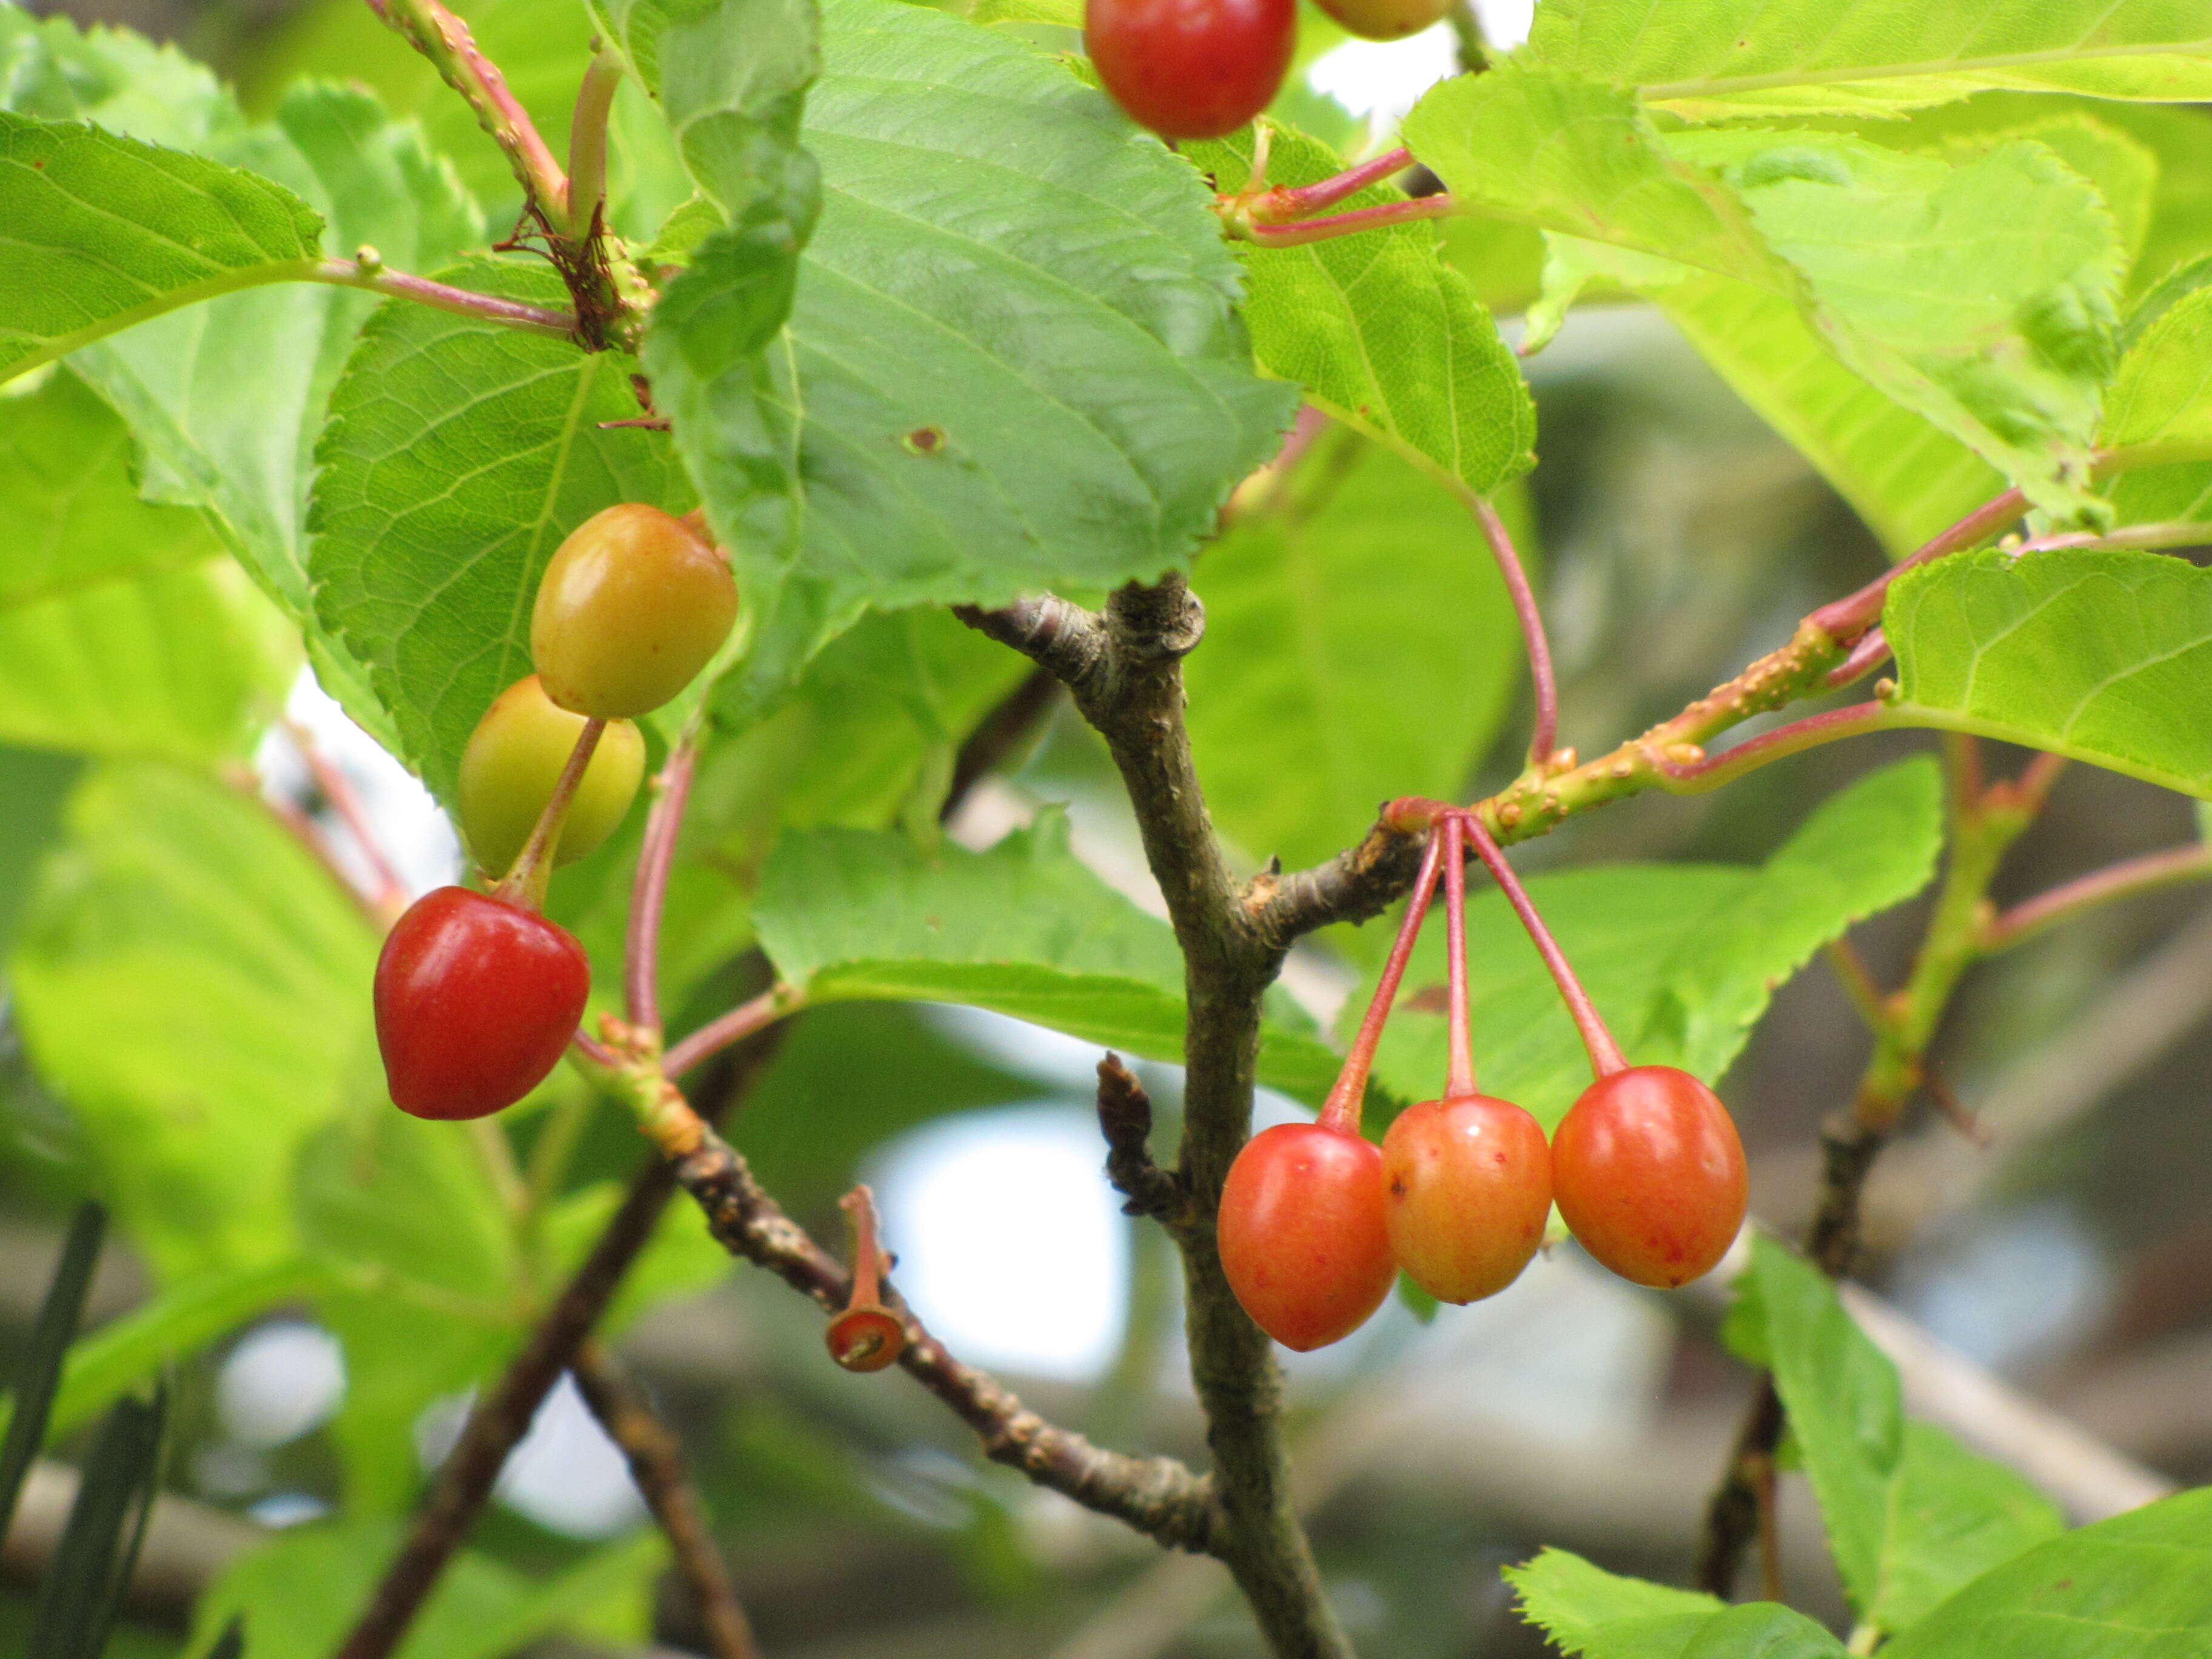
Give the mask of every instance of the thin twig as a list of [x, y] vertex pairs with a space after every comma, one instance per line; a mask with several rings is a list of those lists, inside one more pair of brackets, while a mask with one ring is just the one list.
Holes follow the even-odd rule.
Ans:
[[686, 1468], [680, 1443], [637, 1385], [598, 1342], [587, 1340], [580, 1346], [571, 1372], [586, 1402], [611, 1439], [623, 1450], [633, 1478], [671, 1547], [676, 1566], [691, 1595], [714, 1659], [758, 1659], [759, 1650]]
[[1880, 1032], [1888, 1021], [1885, 998], [1861, 957], [1845, 934], [1828, 942], [1823, 951], [1837, 979], [1869, 1030]]
[[1154, 1117], [1148, 1093], [1118, 1056], [1109, 1052], [1097, 1064], [1097, 1112], [1108, 1148], [1106, 1170], [1110, 1184], [1124, 1195], [1126, 1214], [1153, 1217], [1171, 1229], [1190, 1225], [1194, 1216], [1188, 1194], [1176, 1173], [1161, 1170], [1153, 1160], [1148, 1143]]
[[1897, 723], [1888, 706], [1878, 700], [1806, 717], [1742, 742], [1720, 754], [1680, 762], [1665, 759], [1659, 767], [1662, 787], [1674, 793], [1702, 793], [1723, 786], [1778, 760], [1827, 743], [1888, 728]]
[[432, 62], [442, 78], [470, 104], [480, 125], [504, 152], [529, 204], [554, 223], [565, 199], [567, 180], [526, 109], [514, 94], [499, 69], [481, 52], [465, 24], [436, 0], [368, 0], [373, 10]]
[[1528, 750], [1529, 766], [1540, 771], [1546, 768], [1555, 752], [1559, 713], [1558, 690], [1551, 653], [1541, 615], [1522, 562], [1503, 520], [1487, 498], [1470, 493], [1468, 503], [1480, 526], [1510, 598], [1521, 631], [1532, 677], [1535, 708], [1534, 726]]
[[[666, 1164], [655, 1158], [634, 1177], [625, 1199], [586, 1258], [540, 1321], [498, 1383], [479, 1399], [453, 1449], [439, 1468], [430, 1496], [336, 1659], [388, 1659], [490, 1494], [507, 1458], [531, 1426], [538, 1407], [611, 1301], [629, 1269], [647, 1244], [677, 1183]], [[735, 1102], [749, 1090], [780, 1044], [780, 1033], [769, 1030], [728, 1060], [717, 1078], [713, 1097], [719, 1108]]]

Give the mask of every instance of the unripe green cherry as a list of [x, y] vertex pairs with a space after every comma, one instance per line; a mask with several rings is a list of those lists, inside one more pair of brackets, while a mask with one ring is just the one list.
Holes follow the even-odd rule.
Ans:
[[1394, 40], [1421, 31], [1437, 22], [1450, 9], [1447, 0], [1317, 0], [1323, 9], [1354, 36], [1370, 40]]
[[629, 503], [605, 508], [575, 528], [556, 552], [540, 583], [532, 619], [532, 655], [549, 698], [574, 713], [610, 720], [633, 718], [660, 707], [678, 695], [710, 660], [729, 635], [739, 606], [736, 585], [721, 551], [689, 524], [647, 504]]
[[[459, 767], [459, 799], [463, 836], [477, 866], [495, 878], [505, 872], [520, 853], [559, 778], [586, 720], [550, 702], [537, 675], [517, 681], [493, 702], [469, 740]], [[645, 768], [646, 744], [637, 727], [627, 720], [611, 720], [605, 728], [577, 790], [553, 851], [554, 865], [565, 865], [585, 856], [604, 842], [622, 823], [637, 792]]]

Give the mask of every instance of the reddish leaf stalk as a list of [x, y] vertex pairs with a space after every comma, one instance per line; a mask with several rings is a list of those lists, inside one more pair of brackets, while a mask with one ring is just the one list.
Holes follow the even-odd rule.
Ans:
[[563, 339], [574, 338], [578, 324], [573, 313], [477, 293], [386, 268], [376, 258], [374, 249], [366, 249], [355, 259], [325, 259], [303, 273], [309, 280], [356, 288], [409, 300], [456, 314], [478, 318]]
[[1851, 648], [1846, 658], [1826, 676], [1823, 685], [1838, 690], [1862, 678], [1893, 654], [1881, 626], [1877, 624], [1864, 634]]
[[1896, 723], [1890, 708], [1881, 702], [1871, 702], [1802, 719], [1741, 743], [1720, 755], [1686, 763], [1663, 761], [1658, 766], [1662, 786], [1673, 793], [1698, 793], [1716, 788], [1774, 761], [1834, 740], [1887, 728]]
[[1559, 704], [1556, 678], [1542, 617], [1524, 568], [1503, 520], [1487, 498], [1469, 492], [1468, 503], [1482, 530], [1507, 590], [1522, 633], [1531, 672], [1535, 706], [1534, 723], [1528, 751], [1531, 765], [1541, 769], [1556, 750]]
[[625, 989], [628, 1021], [635, 1030], [659, 1036], [660, 1018], [657, 998], [657, 957], [668, 881], [696, 769], [697, 749], [695, 736], [688, 731], [671, 753], [657, 781], [657, 793], [649, 810], [639, 853], [625, 940]]
[[1398, 934], [1342, 1069], [1317, 1119], [1322, 1127], [1341, 1133], [1357, 1134], [1359, 1131], [1366, 1082], [1387, 1018], [1409, 961], [1422, 922], [1437, 884], [1444, 854], [1444, 836], [1432, 831]]
[[410, 40], [436, 68], [443, 79], [470, 104], [483, 130], [500, 145], [532, 205], [546, 216], [557, 214], [566, 198], [566, 182], [561, 169], [526, 111], [509, 88], [501, 72], [479, 49], [466, 25], [437, 0], [368, 0], [380, 19]]
[[1310, 244], [1369, 230], [1450, 216], [1458, 210], [1449, 193], [1389, 203], [1284, 225], [1259, 222], [1249, 227], [1249, 239], [1261, 246], [1276, 247]]
[[552, 850], [574, 799], [605, 727], [604, 719], [587, 719], [548, 800], [515, 862], [494, 890], [495, 897], [533, 910], [542, 908], [550, 873]]
[[779, 983], [690, 1034], [667, 1050], [661, 1065], [666, 1077], [679, 1077], [715, 1054], [803, 1006], [804, 997], [796, 988]]
[[1473, 812], [1466, 814], [1468, 836], [1543, 958], [1584, 1043], [1595, 1075], [1602, 1078], [1626, 1068], [1626, 1060], [1565, 957], [1492, 837]]
[[1984, 930], [1979, 946], [1984, 955], [2005, 950], [2097, 906], [2142, 893], [2212, 878], [2212, 846], [2197, 843], [2135, 858], [2064, 884], [1999, 914]]
[[1455, 1097], [1474, 1094], [1477, 1085], [1472, 1052], [1465, 926], [1465, 846], [1469, 815], [1455, 812], [1444, 818], [1441, 830], [1443, 837], [1443, 874], [1446, 894], [1449, 1048], [1446, 1096]]
[[1853, 593], [1812, 612], [1807, 620], [1835, 640], [1852, 640], [1881, 617], [1889, 585], [1902, 573], [1980, 542], [2021, 517], [2027, 510], [2027, 501], [2020, 489], [2008, 489], [1938, 534], [1880, 577]]

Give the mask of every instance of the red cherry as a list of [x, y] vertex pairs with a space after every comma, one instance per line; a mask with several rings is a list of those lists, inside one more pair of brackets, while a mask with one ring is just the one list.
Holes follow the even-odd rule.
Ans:
[[1552, 1149], [1554, 1197], [1569, 1227], [1593, 1257], [1623, 1278], [1654, 1288], [1673, 1288], [1700, 1277], [1718, 1263], [1742, 1225], [1747, 1202], [1747, 1176], [1743, 1151], [1732, 1119], [1713, 1092], [1696, 1078], [1673, 1067], [1648, 1066], [1626, 1068], [1601, 1078], [1583, 1092], [1555, 1131]]
[[373, 981], [375, 1024], [392, 1098], [402, 1109], [422, 1118], [452, 1120], [481, 1117], [518, 1102], [553, 1069], [575, 1031], [591, 987], [588, 959], [574, 937], [541, 915], [459, 887], [448, 885], [423, 896], [402, 915], [384, 944]]
[[1232, 1165], [1223, 1190], [1218, 1221], [1218, 1247], [1226, 1277], [1243, 1310], [1270, 1336], [1293, 1350], [1308, 1351], [1340, 1340], [1366, 1321], [1389, 1292], [1395, 1273], [1386, 1230], [1381, 1151], [1363, 1138], [1311, 1123], [1269, 1127], [1247, 1142]]
[[1540, 1127], [1531, 1115], [1510, 1101], [1466, 1093], [1416, 1104], [1398, 1115], [1382, 1143], [1389, 1236], [1395, 1258], [1415, 1282], [1440, 1300], [1462, 1304], [1498, 1293], [1517, 1279], [1541, 1243], [1552, 1202], [1552, 1156]]
[[1106, 90], [1137, 122], [1167, 138], [1216, 138], [1242, 127], [1270, 103], [1287, 72], [1295, 45], [1295, 0], [1086, 0], [1085, 45]]

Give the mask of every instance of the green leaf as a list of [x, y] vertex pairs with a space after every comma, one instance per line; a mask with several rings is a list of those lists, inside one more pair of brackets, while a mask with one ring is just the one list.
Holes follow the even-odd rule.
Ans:
[[[823, 169], [823, 216], [805, 256], [786, 346], [769, 355], [773, 385], [763, 393], [748, 368], [750, 322], [722, 317], [757, 274], [740, 248], [717, 238], [658, 307], [646, 355], [719, 532], [732, 547], [757, 627], [744, 677], [725, 694], [729, 712], [748, 712], [865, 608], [1004, 600], [1040, 586], [1086, 593], [1181, 566], [1237, 481], [1271, 454], [1291, 415], [1291, 393], [1257, 380], [1232, 307], [1239, 281], [1199, 177], [1056, 64], [990, 30], [891, 0], [833, 0], [824, 9], [824, 72], [810, 95], [804, 140]], [[787, 519], [795, 500], [770, 492], [793, 467], [805, 487], [794, 544]]]
[[129, 30], [108, 27], [82, 31], [65, 13], [40, 19], [13, 3], [0, 4], [0, 58], [8, 66], [0, 89], [0, 105], [26, 115], [54, 121], [82, 120], [149, 143], [195, 151], [244, 125], [237, 108], [208, 66], [189, 58], [173, 46], [157, 45]]
[[1206, 641], [1185, 663], [1192, 745], [1218, 824], [1256, 860], [1279, 854], [1291, 867], [1314, 863], [1358, 838], [1381, 800], [1405, 793], [1455, 796], [1503, 719], [1522, 659], [1517, 624], [1480, 527], [1454, 490], [1380, 446], [1342, 432], [1326, 436], [1283, 483], [1285, 495], [1241, 518], [1197, 566], [1195, 585], [1206, 609]]
[[1559, 1650], [1579, 1659], [1679, 1659], [1690, 1638], [1723, 1607], [1717, 1598], [1607, 1572], [1570, 1552], [1551, 1547], [1521, 1566], [1504, 1568], [1503, 1576], [1519, 1596], [1522, 1618], [1540, 1627]]
[[[1302, 386], [1309, 401], [1484, 495], [1533, 465], [1535, 411], [1515, 358], [1465, 277], [1443, 263], [1435, 226], [1421, 222], [1293, 247], [1268, 248], [1242, 241], [1234, 245], [1247, 276], [1243, 316], [1264, 372]], [[1290, 128], [1272, 125], [1267, 179], [1276, 185], [1308, 185], [1342, 170], [1343, 161], [1328, 145]], [[1224, 141], [1186, 148], [1224, 192], [1241, 190], [1249, 180], [1252, 140], [1249, 130]], [[1340, 211], [1405, 199], [1397, 187], [1383, 181], [1345, 200]]]
[[1784, 1247], [1761, 1235], [1754, 1238], [1752, 1261], [1740, 1279], [1726, 1333], [1731, 1348], [1771, 1367], [1848, 1593], [1864, 1625], [1887, 1633], [1908, 1628], [1956, 1589], [1987, 1569], [2058, 1533], [2063, 1522], [2055, 1507], [2012, 1470], [1966, 1451], [1934, 1425], [1905, 1421], [1896, 1369], [1850, 1319], [1828, 1279]]
[[[538, 577], [568, 532], [601, 507], [623, 501], [653, 501], [679, 511], [688, 503], [665, 441], [654, 433], [598, 424], [636, 416], [632, 362], [615, 353], [586, 354], [564, 342], [395, 301], [374, 314], [331, 398], [309, 526], [315, 537], [310, 563], [319, 617], [368, 667], [377, 693], [392, 711], [406, 758], [441, 799], [452, 801], [461, 750], [483, 710], [503, 688], [530, 672], [527, 623]], [[563, 290], [550, 270], [478, 259], [445, 275], [469, 288], [528, 301], [558, 304]]]
[[64, 1360], [78, 1328], [97, 1261], [106, 1218], [101, 1206], [87, 1201], [76, 1211], [10, 1388], [9, 1420], [4, 1443], [0, 1443], [0, 1534], [3, 1534], [15, 1516], [23, 1483], [46, 1435]]
[[[132, 331], [76, 356], [72, 362], [128, 421], [145, 454], [143, 489], [151, 499], [207, 508], [235, 551], [296, 623], [313, 629], [304, 524], [314, 453], [331, 392], [363, 322], [379, 303], [374, 295], [322, 284], [296, 284], [234, 295]], [[349, 254], [368, 245], [396, 270], [437, 270], [483, 238], [480, 216], [446, 162], [428, 151], [414, 124], [393, 121], [371, 96], [356, 88], [318, 85], [295, 90], [281, 104], [273, 124], [241, 131], [216, 143], [221, 155], [282, 182], [327, 220], [331, 246]]]
[[[1686, 863], [1603, 866], [1534, 878], [1527, 886], [1616, 1036], [1635, 1062], [1677, 1065], [1711, 1081], [1725, 1073], [1779, 984], [1855, 920], [1909, 898], [1929, 880], [1941, 842], [1940, 781], [1932, 762], [1920, 757], [1878, 771], [1822, 804], [1764, 866]], [[1546, 969], [1502, 896], [1492, 890], [1473, 898], [1466, 908], [1475, 1057], [1484, 1090], [1518, 1102], [1549, 1127], [1589, 1082], [1585, 1053]], [[1448, 1034], [1442, 1017], [1444, 962], [1441, 927], [1425, 928], [1378, 1054], [1375, 1076], [1405, 1101], [1434, 1097], [1444, 1079]], [[1372, 977], [1347, 1004], [1346, 1023], [1357, 1018], [1372, 989]]]
[[2157, 314], [2122, 359], [2108, 403], [2100, 438], [2105, 446], [2212, 444], [2212, 288], [2197, 288], [2183, 295]]
[[1446, 80], [1426, 94], [1405, 120], [1402, 137], [1416, 155], [1440, 175], [1464, 210], [1667, 258], [1786, 293], [1792, 285], [1731, 190], [1709, 173], [1672, 153], [1633, 95], [1580, 75], [1510, 61], [1481, 75]]
[[[1014, 832], [980, 854], [947, 845], [927, 854], [902, 836], [834, 829], [785, 836], [763, 870], [754, 918], [761, 942], [782, 978], [818, 1002], [854, 1000], [937, 1000], [985, 1007], [1145, 1057], [1180, 1060], [1182, 1049], [1184, 968], [1170, 928], [1106, 886], [1069, 853], [1065, 816], [1048, 811], [1030, 830]], [[1304, 1030], [1293, 1006], [1276, 996], [1260, 1063], [1262, 1080], [1310, 1099], [1326, 1092], [1338, 1059]]]
[[1878, 391], [1842, 363], [1790, 300], [1728, 278], [1695, 273], [1651, 295], [1669, 319], [1739, 396], [1801, 453], [1856, 510], [1893, 556], [1900, 557], [2006, 487], [2003, 477], [1960, 441]]
[[2070, 550], [2014, 557], [1997, 549], [1942, 559], [1909, 572], [1892, 586], [1884, 614], [1884, 629], [1898, 658], [1897, 690], [1890, 706], [1907, 722], [1980, 733], [2073, 757], [2197, 796], [2212, 798], [2212, 573], [2172, 557], [2138, 551]]
[[276, 1309], [301, 1300], [329, 1283], [328, 1269], [303, 1257], [290, 1257], [266, 1264], [214, 1268], [184, 1279], [78, 1340], [70, 1350], [48, 1431], [49, 1437], [66, 1436], [168, 1365]]
[[1881, 115], [1960, 98], [1988, 88], [2076, 92], [2100, 97], [2191, 101], [2212, 96], [2212, 7], [2198, 0], [2003, 0], [1988, 5], [1899, 7], [1889, 0], [1731, 0], [1695, 6], [1657, 7], [1644, 0], [1545, 0], [1532, 27], [1528, 52], [1539, 62], [1639, 88], [1646, 100], [1692, 120], [1826, 112]]
[[1832, 1552], [1852, 1603], [1863, 1612], [1872, 1607], [1879, 1592], [1890, 1516], [1890, 1492], [1903, 1452], [1904, 1421], [1899, 1383], [1895, 1366], [1856, 1328], [1825, 1276], [1784, 1246], [1760, 1235], [1754, 1238], [1751, 1263], [1736, 1282], [1740, 1303], [1731, 1316], [1738, 1339], [1754, 1347], [1770, 1367], [1820, 1510]]
[[131, 475], [130, 435], [121, 422], [69, 373], [58, 371], [34, 392], [0, 401], [0, 495], [13, 527], [10, 557], [0, 568], [0, 738], [59, 748], [206, 763], [239, 754], [284, 695], [298, 661], [282, 622], [246, 581], [198, 514], [141, 502]]
[[2020, 484], [2036, 504], [2070, 520], [2087, 514], [2088, 453], [2102, 390], [2116, 362], [2117, 297], [2125, 264], [2112, 214], [2096, 191], [2043, 144], [2019, 140], [1940, 155], [1897, 153], [1840, 133], [1730, 131], [1680, 133], [1670, 141], [1680, 154], [1716, 168], [1740, 194], [1760, 233], [1802, 277], [1814, 325], [1840, 360], [1877, 389], [1964, 442]]
[[320, 252], [320, 221], [310, 208], [282, 186], [254, 174], [76, 124], [42, 121], [0, 110], [0, 215], [10, 226], [10, 240], [0, 248], [0, 289], [11, 295], [10, 313], [0, 328], [0, 380], [18, 375], [102, 337], [180, 307], [256, 284], [303, 279], [313, 271]]
[[1876, 1588], [1867, 1622], [1887, 1632], [1907, 1631], [1954, 1591], [1986, 1571], [2063, 1532], [2064, 1521], [2057, 1506], [2011, 1468], [1964, 1450], [1950, 1436], [1930, 1424], [1906, 1422], [1901, 1457], [1892, 1480]]
[[36, 863], [58, 831], [64, 805], [83, 764], [73, 756], [0, 745], [0, 798], [8, 800], [10, 811], [0, 816], [0, 963], [12, 949], [21, 916], [30, 896]]
[[350, 898], [255, 799], [167, 768], [124, 764], [92, 772], [70, 807], [70, 841], [47, 862], [9, 972], [28, 1052], [40, 1076], [66, 1099], [99, 1160], [103, 1185], [125, 1233], [166, 1285], [216, 1267], [274, 1262], [290, 1254], [291, 1231], [284, 1191], [294, 1149], [335, 1109], [349, 1064], [369, 1041], [369, 984], [377, 941]]
[[[194, 1607], [192, 1653], [205, 1654], [233, 1618], [244, 1617], [246, 1632], [246, 1659], [294, 1659], [334, 1651], [362, 1610], [402, 1536], [400, 1522], [356, 1520], [299, 1527], [283, 1531], [227, 1567]], [[650, 1528], [600, 1548], [550, 1579], [530, 1579], [478, 1550], [458, 1550], [398, 1650], [399, 1659], [501, 1659], [534, 1638], [605, 1620], [608, 1602], [639, 1599], [667, 1565], [666, 1546]]]
[[2074, 1531], [2025, 1552], [1980, 1577], [1882, 1650], [1887, 1659], [1983, 1659], [1983, 1656], [2033, 1654], [2036, 1659], [2182, 1659], [2201, 1650], [2206, 1630], [2212, 1627], [2212, 1488], [2199, 1488]]

